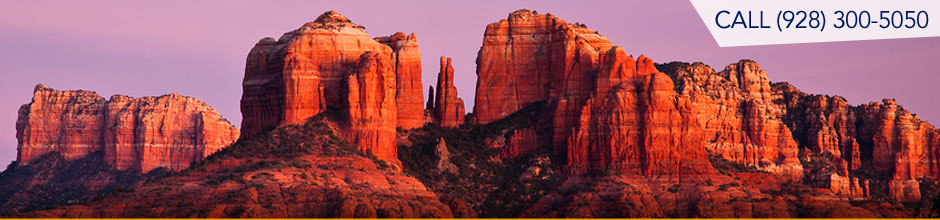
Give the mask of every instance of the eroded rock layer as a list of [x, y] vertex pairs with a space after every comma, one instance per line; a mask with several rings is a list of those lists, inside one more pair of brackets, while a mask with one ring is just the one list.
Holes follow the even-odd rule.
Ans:
[[348, 113], [347, 117], [349, 126], [346, 136], [349, 141], [361, 151], [371, 153], [382, 159], [395, 159], [397, 156], [394, 144], [395, 139], [397, 111], [395, 107], [395, 78], [392, 65], [384, 54], [373, 52], [365, 52], [360, 58], [356, 68], [347, 77], [346, 83]]
[[641, 55], [636, 62], [619, 47], [615, 47], [601, 56], [602, 63], [595, 89], [596, 93], [587, 103], [580, 114], [581, 118], [568, 142], [568, 170], [574, 173], [601, 173], [610, 169], [618, 170], [630, 175], [694, 175], [715, 173], [702, 146], [701, 130], [691, 110], [691, 104], [686, 97], [678, 97], [673, 88], [673, 83], [668, 76], [657, 71], [651, 59]]
[[130, 169], [145, 173], [160, 166], [175, 170], [181, 170], [237, 140], [240, 132], [217, 113], [215, 109], [196, 99], [175, 94], [153, 97], [134, 98], [116, 95], [107, 100], [90, 91], [59, 91], [37, 84], [32, 102], [21, 107], [16, 125], [18, 144], [17, 165], [27, 165], [32, 160], [50, 152], [59, 152], [65, 159], [76, 159], [97, 151], [104, 151], [105, 160], [119, 170]]
[[243, 118], [242, 130], [248, 137], [283, 124], [296, 124], [328, 109], [333, 109], [351, 117], [344, 125], [348, 127], [345, 137], [364, 151], [369, 151], [383, 158], [395, 158], [394, 132], [396, 127], [411, 128], [423, 125], [420, 56], [416, 36], [399, 33], [388, 37], [372, 38], [366, 33], [364, 27], [355, 24], [347, 18], [334, 11], [328, 11], [318, 17], [316, 21], [307, 23], [298, 29], [284, 34], [280, 39], [264, 38], [249, 53], [243, 85], [244, 91], [241, 102]]
[[[527, 10], [519, 10], [510, 14], [508, 18], [487, 26], [478, 60], [478, 77], [474, 119], [478, 123], [487, 123], [506, 116], [533, 102], [548, 100], [553, 112], [551, 137], [554, 154], [567, 156], [569, 172], [578, 174], [601, 172], [611, 169], [639, 175], [694, 174], [714, 173], [708, 162], [696, 119], [689, 108], [688, 100], [678, 97], [668, 76], [657, 71], [651, 60], [642, 56], [638, 63], [620, 48], [613, 45], [603, 36], [581, 24], [569, 24], [551, 14], [541, 14]], [[531, 149], [532, 147], [514, 146], [520, 149]]]
[[873, 102], [852, 107], [844, 98], [838, 96], [812, 95], [804, 93], [785, 83], [777, 83], [773, 89], [783, 97], [788, 112], [787, 119], [799, 141], [813, 151], [821, 154], [828, 155], [835, 173], [854, 178], [868, 178], [859, 181], [876, 181], [886, 189], [888, 197], [897, 201], [916, 201], [920, 199], [920, 180], [926, 177], [928, 181], [935, 182], [940, 175], [940, 163], [937, 158], [940, 153], [940, 131], [935, 127], [921, 120], [917, 116], [898, 105], [894, 99], [885, 99], [880, 102]]
[[399, 32], [391, 36], [375, 38], [375, 40], [392, 48], [393, 52], [390, 57], [396, 74], [397, 86], [395, 96], [398, 114], [397, 119], [397, 126], [406, 129], [410, 129], [423, 126], [425, 122], [422, 105], [424, 100], [423, 95], [421, 78], [422, 74], [421, 67], [421, 56], [417, 41], [417, 37], [414, 33], [409, 35]]
[[790, 130], [782, 120], [787, 111], [773, 101], [780, 98], [774, 95], [767, 75], [755, 61], [743, 60], [725, 67], [722, 71], [718, 72], [701, 63], [688, 64], [680, 63], [672, 63], [662, 66], [677, 83], [676, 91], [690, 98], [705, 140], [706, 148], [713, 153], [735, 162], [756, 166], [764, 170], [786, 175], [795, 180], [801, 180], [803, 173], [803, 168], [797, 157], [799, 149], [791, 134]]
[[430, 110], [433, 120], [443, 126], [448, 127], [452, 127], [457, 126], [463, 123], [465, 114], [464, 103], [462, 99], [458, 97], [456, 88], [453, 83], [454, 77], [454, 69], [451, 64], [452, 59], [448, 57], [441, 57], [440, 70], [438, 77], [436, 95], [429, 96], [434, 100], [434, 106], [431, 106]]

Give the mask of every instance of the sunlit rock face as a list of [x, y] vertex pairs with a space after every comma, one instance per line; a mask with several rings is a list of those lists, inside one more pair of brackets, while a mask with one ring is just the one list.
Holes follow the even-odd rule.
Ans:
[[156, 97], [133, 98], [119, 95], [106, 99], [93, 92], [87, 91], [57, 91], [39, 84], [35, 89], [32, 102], [21, 107], [17, 124], [18, 152], [17, 165], [28, 165], [30, 161], [50, 152], [58, 152], [67, 159], [77, 159], [97, 151], [104, 151], [105, 160], [119, 170], [131, 169], [141, 172], [146, 172], [159, 167], [165, 167], [176, 171], [185, 169], [192, 164], [234, 142], [239, 136], [239, 131], [217, 113], [215, 109], [194, 98], [173, 94]]
[[385, 37], [372, 38], [366, 33], [365, 28], [334, 11], [328, 11], [298, 29], [286, 33], [277, 40], [265, 38], [258, 42], [250, 52], [247, 58], [241, 106], [243, 116], [242, 129], [246, 137], [271, 129], [283, 124], [296, 124], [328, 109], [333, 109], [349, 117], [343, 124], [347, 129], [343, 132], [348, 141], [358, 144], [361, 149], [387, 159], [395, 158], [394, 136], [396, 127], [407, 129], [419, 127], [425, 123], [421, 79], [420, 52], [415, 34], [407, 35], [400, 33]]
[[429, 111], [434, 122], [446, 127], [454, 127], [463, 123], [465, 114], [464, 103], [462, 99], [458, 97], [457, 90], [454, 84], [454, 69], [451, 64], [452, 59], [448, 57], [441, 57], [440, 64], [440, 71], [438, 77], [436, 95], [432, 94], [429, 101]]
[[[689, 101], [675, 92], [670, 77], [658, 71], [650, 58], [641, 57], [636, 60], [621, 48], [613, 45], [603, 36], [581, 24], [569, 24], [553, 15], [526, 10], [519, 10], [510, 14], [508, 18], [487, 26], [483, 43], [477, 58], [477, 89], [473, 120], [477, 123], [487, 123], [504, 117], [534, 102], [547, 100], [551, 111], [552, 133], [542, 138], [550, 139], [553, 154], [566, 156], [568, 172], [575, 174], [599, 173], [608, 170], [616, 170], [639, 175], [706, 174], [715, 172], [707, 159], [699, 125], [691, 110]], [[508, 151], [513, 155], [533, 146], [517, 146]]]
[[799, 149], [789, 127], [784, 123], [783, 118], [787, 112], [785, 108], [774, 101], [781, 98], [773, 93], [767, 74], [755, 61], [743, 60], [726, 66], [720, 73], [701, 63], [671, 63], [661, 66], [677, 83], [677, 92], [691, 100], [695, 114], [699, 120], [707, 150], [731, 161], [758, 167], [763, 170], [785, 175], [794, 180], [800, 180], [803, 175], [803, 168], [797, 156]]

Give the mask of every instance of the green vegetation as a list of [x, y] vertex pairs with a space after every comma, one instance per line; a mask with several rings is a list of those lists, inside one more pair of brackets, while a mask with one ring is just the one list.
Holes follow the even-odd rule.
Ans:
[[[207, 171], [207, 166], [227, 158], [235, 158], [259, 160], [250, 164], [223, 170], [208, 177], [205, 184], [210, 185], [215, 185], [230, 181], [244, 183], [244, 173], [266, 170], [279, 170], [287, 168], [293, 168], [306, 169], [314, 166], [303, 157], [308, 155], [333, 156], [353, 155], [367, 158], [376, 163], [379, 168], [387, 170], [389, 166], [386, 162], [378, 159], [374, 155], [361, 152], [347, 142], [339, 138], [328, 125], [327, 120], [336, 120], [337, 114], [333, 111], [329, 110], [308, 119], [304, 124], [285, 125], [262, 133], [253, 137], [240, 140], [236, 143], [213, 154], [183, 172]], [[317, 165], [322, 169], [333, 169], [324, 165]]]
[[328, 155], [333, 155], [356, 154], [365, 156], [347, 143], [336, 136], [329, 127], [325, 121], [326, 113], [322, 113], [318, 115], [310, 118], [306, 123], [293, 125], [286, 125], [250, 138], [238, 140], [238, 142], [215, 153], [203, 160], [195, 167], [199, 167], [225, 157], [232, 157], [241, 158], [252, 157], [287, 158], [297, 157], [309, 154], [316, 153]]
[[[398, 153], [406, 174], [414, 176], [445, 199], [456, 198], [463, 200], [474, 210], [479, 211], [479, 217], [515, 216], [522, 211], [525, 205], [531, 204], [558, 186], [562, 181], [558, 175], [551, 175], [561, 168], [555, 165], [562, 163], [548, 158], [550, 146], [539, 146], [537, 153], [506, 161], [499, 160], [500, 149], [487, 147], [484, 140], [496, 138], [501, 135], [508, 138], [514, 129], [533, 128], [548, 128], [537, 124], [548, 122], [543, 118], [546, 107], [546, 101], [531, 104], [505, 118], [486, 124], [465, 124], [457, 128], [447, 128], [431, 123], [419, 128], [408, 131], [411, 146], [399, 146]], [[458, 168], [457, 174], [443, 173], [436, 169], [437, 161], [435, 149], [441, 137], [445, 140], [450, 155], [450, 159]], [[523, 173], [530, 167], [535, 167], [541, 170], [540, 175], [529, 178], [521, 178]], [[537, 134], [545, 134], [550, 131], [535, 130]], [[467, 121], [472, 121], [472, 114], [467, 116]]]
[[716, 170], [721, 174], [727, 175], [729, 176], [733, 173], [768, 173], [765, 171], [759, 170], [757, 167], [734, 162], [726, 159], [720, 155], [712, 153], [711, 151], [706, 150], [710, 162]]
[[[9, 216], [19, 213], [52, 208], [63, 205], [80, 204], [88, 200], [114, 193], [127, 193], [133, 191], [132, 187], [138, 183], [162, 178], [175, 174], [167, 168], [158, 168], [144, 174], [140, 174], [132, 170], [119, 171], [112, 168], [104, 159], [104, 152], [98, 151], [74, 160], [67, 160], [57, 152], [51, 152], [31, 161], [29, 165], [19, 166], [15, 162], [9, 165], [5, 171], [0, 174], [0, 215]], [[91, 184], [105, 182], [103, 189], [92, 185]]]

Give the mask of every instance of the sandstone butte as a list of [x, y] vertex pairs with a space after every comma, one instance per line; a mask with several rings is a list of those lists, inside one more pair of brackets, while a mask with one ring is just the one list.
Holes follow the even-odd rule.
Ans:
[[[429, 93], [429, 99], [427, 104], [427, 108], [431, 115], [433, 121], [445, 127], [454, 127], [463, 123], [465, 112], [463, 100], [458, 97], [456, 88], [453, 83], [454, 77], [454, 69], [451, 64], [452, 59], [448, 57], [441, 57], [440, 64], [440, 71], [438, 76], [436, 93]], [[429, 91], [435, 91], [432, 86]]]
[[279, 125], [299, 123], [327, 109], [333, 109], [349, 117], [342, 135], [365, 152], [371, 152], [382, 159], [396, 159], [394, 142], [396, 127], [407, 129], [419, 127], [425, 123], [421, 79], [420, 53], [416, 36], [399, 33], [386, 37], [370, 38], [363, 27], [334, 11], [329, 11], [294, 31], [287, 32], [277, 40], [266, 38], [259, 41], [248, 54], [241, 103], [242, 116], [242, 132], [246, 138]]
[[76, 159], [97, 151], [103, 151], [106, 161], [115, 168], [121, 170], [128, 169], [144, 173], [159, 167], [165, 167], [175, 171], [182, 170], [224, 147], [233, 143], [239, 136], [239, 131], [217, 113], [215, 109], [194, 98], [173, 94], [156, 97], [133, 98], [119, 95], [106, 99], [93, 92], [80, 90], [74, 91], [57, 91], [40, 84], [35, 87], [33, 100], [20, 108], [16, 126], [18, 143], [17, 166], [29, 165], [30, 161], [50, 152], [59, 152], [65, 159]]

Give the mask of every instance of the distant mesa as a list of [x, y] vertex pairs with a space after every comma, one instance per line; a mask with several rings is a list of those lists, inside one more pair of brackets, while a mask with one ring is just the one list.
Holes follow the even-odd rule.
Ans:
[[115, 168], [121, 170], [128, 169], [144, 173], [159, 167], [165, 167], [176, 171], [184, 169], [237, 140], [240, 132], [217, 113], [215, 109], [194, 98], [171, 94], [155, 97], [134, 98], [118, 95], [106, 99], [91, 91], [58, 91], [40, 84], [35, 87], [32, 101], [20, 108], [16, 125], [18, 144], [17, 165], [22, 166], [49, 152], [57, 152], [67, 159], [80, 158], [97, 151], [103, 151], [106, 161]]

